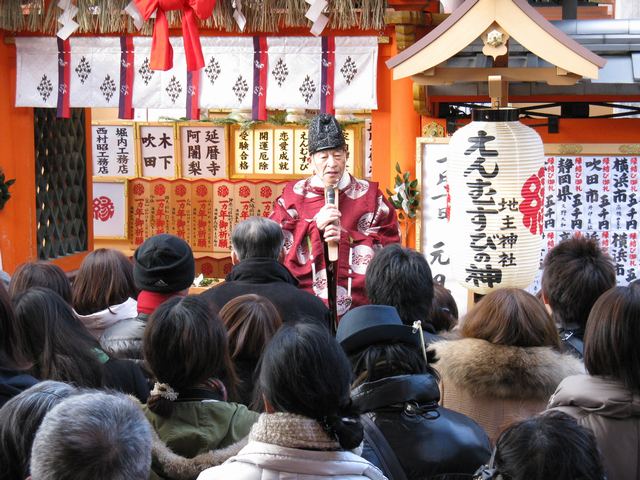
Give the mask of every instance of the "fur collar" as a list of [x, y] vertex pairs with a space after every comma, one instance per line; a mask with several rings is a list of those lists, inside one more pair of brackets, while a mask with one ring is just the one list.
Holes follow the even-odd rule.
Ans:
[[434, 366], [440, 373], [444, 382], [451, 382], [460, 388], [470, 391], [474, 394], [501, 398], [518, 399], [545, 399], [551, 396], [560, 382], [567, 376], [584, 373], [584, 368], [581, 362], [570, 355], [558, 352], [549, 347], [517, 347], [492, 344], [484, 340], [469, 338], [459, 340], [438, 342], [432, 345], [438, 359]]
[[319, 450], [340, 450], [340, 444], [325, 431], [318, 421], [304, 416], [290, 413], [277, 412], [269, 414], [264, 413], [259, 416], [258, 420], [253, 426], [249, 436], [249, 440], [291, 448]]
[[170, 478], [176, 480], [193, 480], [205, 469], [222, 464], [228, 459], [237, 454], [243, 447], [247, 445], [248, 437], [234, 444], [222, 449], [209, 451], [192, 458], [186, 458], [176, 454], [159, 439], [156, 432], [152, 429], [153, 445], [153, 457], [156, 463], [162, 467], [162, 471]]

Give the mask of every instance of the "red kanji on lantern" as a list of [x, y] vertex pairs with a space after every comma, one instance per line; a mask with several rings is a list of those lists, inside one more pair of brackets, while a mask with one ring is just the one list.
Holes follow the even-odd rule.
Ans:
[[536, 174], [530, 176], [525, 182], [521, 190], [521, 194], [524, 200], [520, 202], [519, 208], [523, 216], [523, 225], [533, 234], [542, 233], [543, 223], [543, 209], [544, 189], [543, 185], [544, 171], [544, 167], [541, 167]]

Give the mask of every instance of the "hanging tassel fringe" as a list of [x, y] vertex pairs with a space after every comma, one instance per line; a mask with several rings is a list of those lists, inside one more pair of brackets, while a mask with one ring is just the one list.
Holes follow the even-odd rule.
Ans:
[[[75, 0], [79, 11], [75, 18], [80, 26], [78, 33], [109, 34], [136, 33], [150, 36], [153, 29], [153, 20], [146, 21], [141, 30], [137, 30], [131, 18], [124, 10], [130, 0]], [[311, 22], [304, 16], [309, 7], [305, 0], [242, 0], [242, 9], [247, 21], [245, 33], [256, 32], [277, 32], [280, 27], [311, 27]], [[59, 29], [57, 1], [33, 0], [0, 0], [0, 29], [12, 32], [41, 32], [52, 35]], [[329, 0], [328, 10], [325, 14], [330, 17], [330, 27], [340, 29], [357, 28], [365, 30], [379, 30], [385, 27], [384, 16], [387, 0]], [[218, 0], [212, 15], [199, 23], [203, 28], [231, 32], [239, 32], [238, 26], [233, 17], [232, 0]], [[167, 14], [170, 28], [181, 28], [181, 15], [179, 11], [172, 11]]]

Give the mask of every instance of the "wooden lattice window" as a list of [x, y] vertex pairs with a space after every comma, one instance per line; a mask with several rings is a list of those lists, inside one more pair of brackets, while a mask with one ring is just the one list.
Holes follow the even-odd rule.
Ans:
[[42, 260], [52, 259], [87, 250], [88, 242], [87, 236], [85, 118], [84, 109], [71, 109], [71, 119], [56, 119], [56, 109], [34, 109], [36, 202], [38, 258]]

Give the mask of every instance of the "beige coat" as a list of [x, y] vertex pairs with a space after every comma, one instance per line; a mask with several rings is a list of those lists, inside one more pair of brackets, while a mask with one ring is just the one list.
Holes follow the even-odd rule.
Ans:
[[469, 416], [484, 428], [493, 444], [502, 430], [511, 423], [543, 411], [546, 407], [549, 398], [563, 379], [568, 376], [583, 373], [584, 369], [580, 361], [569, 355], [558, 352], [549, 347], [531, 347], [527, 348], [497, 345], [478, 339], [467, 338], [459, 340], [439, 342], [431, 345], [438, 359], [434, 365], [441, 377], [441, 405]]
[[549, 403], [549, 409], [562, 411], [572, 416], [582, 425], [591, 429], [595, 434], [608, 478], [614, 480], [640, 480], [640, 394], [631, 392], [618, 381], [596, 376], [580, 375], [569, 377], [562, 381]]

